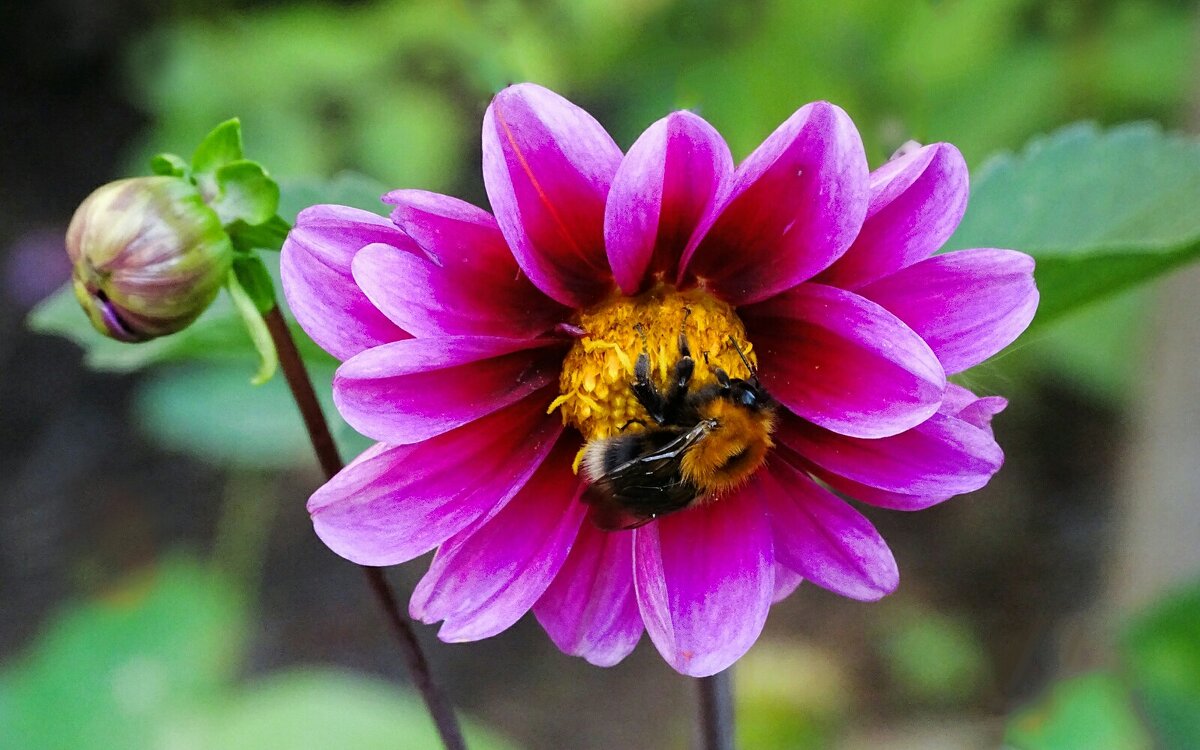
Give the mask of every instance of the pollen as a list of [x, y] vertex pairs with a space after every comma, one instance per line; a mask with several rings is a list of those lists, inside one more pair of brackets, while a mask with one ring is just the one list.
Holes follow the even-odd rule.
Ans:
[[549, 410], [559, 409], [564, 423], [577, 429], [587, 441], [614, 436], [626, 430], [653, 426], [649, 416], [631, 390], [637, 358], [644, 352], [649, 356], [652, 378], [659, 389], [665, 391], [680, 355], [679, 344], [680, 333], [686, 337], [695, 365], [691, 388], [698, 388], [715, 381], [714, 369], [721, 368], [733, 378], [750, 378], [750, 373], [733, 346], [735, 340], [752, 364], [756, 359], [743, 325], [732, 307], [698, 288], [680, 292], [668, 286], [660, 286], [637, 297], [614, 296], [582, 312], [577, 326], [585, 332], [575, 343], [565, 359], [560, 378], [560, 396], [551, 403]]

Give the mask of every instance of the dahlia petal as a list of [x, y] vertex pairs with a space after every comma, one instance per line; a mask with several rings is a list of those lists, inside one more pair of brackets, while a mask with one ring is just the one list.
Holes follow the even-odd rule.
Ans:
[[453, 197], [418, 189], [402, 189], [389, 192], [382, 197], [382, 202], [395, 206], [390, 217], [396, 226], [417, 243], [433, 262], [442, 267], [468, 266], [475, 273], [500, 276], [514, 276], [519, 269], [494, 217], [483, 209]]
[[850, 506], [785, 461], [773, 461], [766, 471], [761, 472], [754, 485], [769, 511], [774, 532], [774, 547], [778, 561], [817, 585], [844, 596], [865, 601], [874, 601], [893, 591], [899, 583], [898, 568], [890, 549], [869, 521]]
[[520, 619], [544, 593], [564, 563], [586, 513], [586, 507], [578, 498], [583, 488], [570, 467], [577, 444], [573, 441], [562, 440], [524, 487], [492, 517], [482, 519], [442, 544], [428, 571], [414, 590], [410, 603], [410, 615], [427, 623], [444, 621], [438, 637], [445, 642], [473, 641], [499, 634]]
[[735, 306], [761, 301], [817, 275], [847, 250], [861, 227], [868, 206], [868, 168], [862, 143], [856, 128], [843, 110], [824, 101], [802, 107], [763, 142], [738, 168], [689, 243], [681, 261], [680, 282], [687, 276], [703, 279], [707, 287]]
[[774, 591], [772, 599], [772, 605], [782, 601], [792, 594], [804, 580], [802, 575], [781, 564], [777, 561], [775, 565], [774, 580]]
[[886, 491], [850, 480], [794, 456], [789, 459], [795, 464], [803, 467], [831, 488], [855, 500], [882, 508], [907, 512], [923, 510], [951, 499], [955, 495], [924, 495]]
[[727, 668], [750, 648], [762, 630], [774, 593], [774, 563], [770, 524], [758, 498], [741, 491], [716, 502], [664, 517], [634, 531], [634, 563], [636, 592], [645, 628], [661, 654], [677, 671], [692, 676], [708, 676]]
[[962, 408], [953, 416], [987, 432], [988, 436], [993, 434], [991, 423], [992, 418], [1006, 408], [1009, 402], [1002, 397], [992, 396], [977, 399], [971, 404]]
[[606, 207], [604, 231], [608, 257], [616, 281], [626, 295], [636, 294], [648, 281], [647, 274], [661, 273], [669, 281], [673, 281], [678, 271], [680, 256], [722, 182], [732, 173], [733, 163], [729, 148], [716, 130], [700, 117], [690, 112], [679, 110], [651, 125], [631, 147], [616, 173]]
[[368, 348], [408, 338], [409, 334], [397, 326], [373, 305], [356, 284], [351, 273], [352, 258], [364, 246], [374, 243], [384, 243], [398, 249], [396, 253], [419, 252], [418, 248], [388, 220], [367, 211], [336, 205], [317, 205], [302, 211], [282, 247], [280, 264], [283, 289], [291, 312], [304, 330], [316, 343], [336, 358], [345, 360]]
[[1027, 255], [1011, 250], [977, 249], [949, 253], [924, 260], [862, 288], [860, 293], [891, 311], [925, 339], [938, 356], [948, 374], [960, 372], [987, 359], [1012, 342], [1029, 325], [1036, 311], [1039, 295], [1033, 278], [1034, 260]]
[[376, 445], [362, 454], [311, 496], [308, 506], [317, 535], [338, 555], [360, 564], [380, 566], [399, 564], [423, 554], [508, 501], [526, 482], [549, 453], [563, 429], [559, 418], [545, 415], [545, 399], [553, 397], [553, 388], [547, 390], [450, 432], [413, 445], [397, 446]]
[[[986, 484], [1003, 463], [1003, 454], [990, 431], [951, 415], [937, 413], [918, 426], [893, 436], [876, 439], [863, 439], [841, 435], [787, 415], [781, 417], [775, 436], [776, 440], [820, 468], [855, 482], [889, 492], [943, 499], [978, 489]], [[870, 498], [861, 497], [864, 501], [873, 502]]]
[[855, 289], [930, 256], [946, 243], [957, 227], [965, 211], [969, 192], [968, 169], [958, 149], [946, 142], [926, 146], [889, 162], [870, 175], [871, 197], [866, 220], [853, 244], [817, 281], [848, 289]]
[[511, 273], [500, 278], [459, 266], [443, 267], [426, 258], [381, 243], [364, 247], [354, 258], [352, 268], [355, 280], [373, 304], [399, 326], [418, 337], [439, 337], [459, 335], [532, 338], [552, 328], [567, 317], [568, 311], [542, 295], [522, 275], [519, 279]]
[[884, 308], [853, 293], [809, 282], [740, 312], [757, 349], [761, 378], [771, 394], [795, 414], [830, 430], [855, 437], [876, 438], [897, 434], [926, 420], [938, 409], [947, 382], [940, 363], [927, 344], [911, 329]]
[[633, 651], [644, 629], [634, 592], [633, 573], [633, 534], [629, 532], [603, 532], [590, 523], [584, 523], [566, 561], [549, 587], [533, 608], [536, 617], [557, 647], [565, 653], [583, 657], [590, 663], [605, 667], [615, 665]]
[[550, 340], [531, 341], [504, 338], [459, 336], [433, 339], [412, 339], [379, 346], [361, 353], [341, 365], [335, 375], [333, 387], [334, 403], [347, 422], [364, 435], [393, 445], [415, 443], [450, 430], [520, 400], [557, 379], [557, 369], [563, 355], [564, 343]]
[[483, 129], [483, 166], [485, 187], [499, 226], [520, 266], [535, 286], [552, 298], [571, 307], [584, 307], [605, 295], [612, 286], [603, 240], [604, 209], [608, 191], [622, 156], [620, 148], [590, 115], [560, 96], [540, 86], [526, 83], [508, 87], [494, 98], [485, 115]]

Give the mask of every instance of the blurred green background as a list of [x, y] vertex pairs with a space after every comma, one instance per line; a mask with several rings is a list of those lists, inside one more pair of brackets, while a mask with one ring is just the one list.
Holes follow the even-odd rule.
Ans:
[[[189, 340], [133, 348], [81, 340], [101, 374], [86, 370], [78, 346], [24, 330], [23, 316], [68, 276], [61, 238], [73, 207], [102, 181], [139, 172], [156, 151], [186, 152], [219, 120], [241, 116], [248, 153], [282, 180], [289, 211], [318, 200], [368, 204], [385, 187], [422, 187], [486, 203], [479, 168], [479, 124], [490, 95], [511, 81], [537, 80], [585, 106], [627, 147], [644, 127], [674, 108], [692, 108], [713, 122], [741, 158], [799, 105], [818, 98], [838, 102], [856, 120], [874, 166], [906, 140], [955, 142], [978, 177], [990, 157], [1079, 119], [1109, 125], [1138, 119], [1193, 133], [1200, 125], [1200, 10], [1193, 2], [978, 0], [824, 2], [624, 0], [127, 3], [59, 0], [6, 5], [0, 12], [0, 281], [0, 748], [432, 748], [430, 726], [402, 682], [402, 666], [356, 572], [315, 540], [302, 505], [319, 480], [281, 381], [253, 389], [250, 347], [213, 311]], [[989, 488], [920, 514], [870, 513], [896, 551], [904, 579], [898, 593], [876, 606], [845, 601], [807, 585], [773, 611], [762, 640], [738, 667], [739, 731], [746, 748], [1113, 750], [1200, 747], [1200, 474], [1200, 341], [1194, 268], [1158, 286], [1126, 292], [1036, 330], [1012, 352], [968, 375], [972, 386], [1012, 399], [996, 428], [1009, 462]], [[691, 739], [692, 686], [661, 663], [648, 642], [620, 666], [604, 671], [559, 654], [531, 621], [485, 643], [444, 646], [420, 629], [451, 695], [479, 728], [475, 748], [685, 748]], [[398, 588], [409, 591], [424, 566], [420, 560], [393, 573]], [[326, 391], [333, 361], [314, 356], [314, 376]], [[41, 312], [44, 321], [84, 319], [70, 306]], [[343, 429], [347, 454], [362, 444]], [[1063, 174], [1097, 166], [1062, 163]]]

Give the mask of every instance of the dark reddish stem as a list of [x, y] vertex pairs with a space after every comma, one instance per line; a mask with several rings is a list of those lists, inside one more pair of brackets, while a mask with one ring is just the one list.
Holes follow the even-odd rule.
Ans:
[[[410, 622], [402, 613], [394, 593], [381, 568], [360, 565], [401, 647], [402, 654], [412, 680], [422, 696], [446, 750], [467, 750], [455, 713], [444, 694], [434, 680], [430, 666]], [[262, 315], [276, 348], [280, 365], [306, 427], [315, 453], [326, 476], [330, 478], [344, 467], [294, 340], [279, 308], [275, 307]]]
[[700, 711], [701, 747], [704, 750], [734, 750], [734, 740], [733, 691], [730, 669], [711, 676], [697, 679]]

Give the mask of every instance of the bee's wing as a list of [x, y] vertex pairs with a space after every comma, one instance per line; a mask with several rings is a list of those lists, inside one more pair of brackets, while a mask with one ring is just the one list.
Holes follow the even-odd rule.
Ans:
[[589, 515], [593, 523], [605, 530], [631, 529], [643, 525], [657, 516], [685, 508], [699, 493], [698, 489], [682, 477], [681, 464], [683, 455], [712, 428], [702, 422], [689, 431], [662, 445], [656, 445], [648, 439], [651, 433], [631, 434], [628, 439], [645, 441], [644, 450], [637, 456], [596, 478], [586, 489], [583, 498], [591, 507]]

